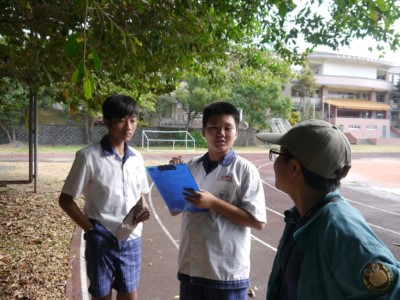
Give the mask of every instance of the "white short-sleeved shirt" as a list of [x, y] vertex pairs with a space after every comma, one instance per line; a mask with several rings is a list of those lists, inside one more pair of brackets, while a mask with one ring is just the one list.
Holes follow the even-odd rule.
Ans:
[[[68, 176], [62, 189], [62, 192], [78, 199], [82, 194], [86, 197], [83, 212], [87, 218], [96, 220], [106, 227], [110, 232], [114, 234], [128, 212], [136, 203], [140, 198], [141, 194], [146, 194], [150, 191], [145, 170], [143, 158], [140, 153], [133, 148], [129, 147], [126, 153], [129, 155], [124, 163], [121, 158], [116, 155], [108, 143], [109, 150], [103, 146], [108, 144], [103, 137], [102, 142], [91, 145], [78, 151]], [[143, 223], [139, 223], [129, 239], [137, 238], [141, 235]]]
[[[214, 211], [210, 210], [206, 212], [183, 212], [180, 237], [179, 262], [179, 272], [194, 277], [199, 277], [214, 280], [227, 281], [248, 279], [250, 271], [250, 258], [251, 232], [250, 228], [234, 223]], [[217, 168], [206, 175], [200, 155], [187, 163], [199, 187], [232, 204], [244, 209], [260, 222], [266, 222], [266, 210], [264, 192], [259, 173], [253, 164], [231, 151], [231, 158], [218, 164]]]

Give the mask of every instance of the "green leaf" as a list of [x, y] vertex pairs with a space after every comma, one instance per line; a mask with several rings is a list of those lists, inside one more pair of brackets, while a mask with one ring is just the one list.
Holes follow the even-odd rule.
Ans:
[[89, 73], [88, 76], [89, 81], [90, 81], [92, 92], [93, 93], [95, 89], [94, 78], [92, 75], [92, 74]]
[[388, 8], [386, 4], [385, 0], [376, 0], [376, 3], [379, 8], [382, 12], [384, 12], [388, 10]]
[[101, 70], [101, 61], [96, 50], [94, 49], [92, 49], [92, 52], [91, 52], [95, 68], [95, 71], [98, 72]]
[[143, 46], [142, 41], [140, 40], [136, 37], [134, 37], [134, 40], [137, 45], [142, 46]]
[[93, 91], [91, 81], [87, 78], [86, 77], [83, 81], [83, 90], [85, 99], [90, 99], [92, 97]]
[[84, 74], [84, 67], [82, 63], [81, 62], [78, 66], [78, 67], [73, 74], [71, 78], [71, 81], [74, 83], [80, 83], [82, 81]]
[[370, 17], [373, 21], [377, 21], [377, 12], [375, 8], [374, 7], [370, 7], [369, 9], [369, 13]]
[[287, 10], [286, 3], [281, 3], [279, 7], [279, 15], [283, 21], [285, 19], [287, 12]]
[[78, 42], [79, 36], [80, 38], [80, 33], [76, 33], [68, 38], [66, 45], [66, 49], [67, 55], [69, 58], [72, 58], [79, 49], [80, 47], [80, 43]]
[[133, 43], [132, 39], [129, 39], [129, 40], [131, 47], [131, 51], [134, 57], [135, 55], [136, 57], [137, 51], [136, 53], [136, 48], [134, 42]]

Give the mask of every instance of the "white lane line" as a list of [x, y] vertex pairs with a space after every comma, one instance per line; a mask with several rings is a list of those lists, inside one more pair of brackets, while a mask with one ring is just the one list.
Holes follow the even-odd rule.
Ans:
[[[154, 208], [151, 196], [151, 191], [153, 187], [154, 183], [152, 183], [150, 187], [149, 199], [149, 203], [151, 208], [153, 212], [153, 214], [162, 229], [171, 241], [176, 248], [179, 249], [179, 245], [164, 225], [160, 219]], [[272, 246], [260, 239], [253, 235], [250, 236], [254, 239], [254, 240], [276, 252], [277, 250], [276, 248]], [[368, 223], [371, 227], [373, 227], [396, 234], [400, 234], [400, 233], [372, 224]], [[267, 181], [262, 180], [262, 182], [266, 185], [283, 194], [286, 194], [275, 187], [266, 182]], [[284, 215], [278, 212], [267, 207], [266, 208], [266, 209], [282, 217], [284, 217]], [[379, 208], [377, 208], [370, 206], [368, 207], [377, 209]], [[390, 212], [381, 209], [378, 209], [387, 212]], [[358, 202], [350, 200], [350, 201], [358, 203]], [[345, 198], [348, 200], [350, 199]], [[367, 206], [369, 205], [364, 205]]]
[[156, 219], [160, 226], [167, 236], [171, 241], [176, 248], [179, 249], [179, 245], [176, 241], [172, 236], [168, 230], [164, 225], [160, 219], [153, 205], [151, 194], [152, 189], [153, 189], [154, 184], [153, 182], [150, 186], [150, 191], [148, 195], [148, 198], [151, 209], [153, 213], [153, 215]]
[[85, 248], [85, 241], [83, 237], [84, 231], [82, 230], [79, 253], [80, 274], [81, 288], [81, 292], [82, 300], [89, 300], [88, 289], [87, 279], [86, 272], [86, 261], [84, 256]]
[[[153, 188], [154, 184], [153, 182], [150, 186], [150, 191], [148, 195], [149, 204], [153, 213], [153, 215], [156, 219], [158, 223], [167, 236], [176, 248], [179, 249], [179, 245], [168, 230], [164, 225], [160, 219], [155, 209], [152, 201], [151, 192]], [[252, 238], [263, 245], [271, 249], [276, 252], [278, 250], [260, 239], [253, 235], [251, 235]], [[274, 212], [278, 214], [280, 213]]]
[[387, 213], [396, 215], [400, 216], [400, 213], [398, 213], [391, 211], [385, 210], [378, 207], [373, 206], [362, 203], [357, 201], [351, 200], [349, 198], [345, 198], [350, 202], [352, 202], [360, 205], [363, 206], [373, 209], [381, 211]]
[[282, 217], [284, 217], [284, 215], [278, 212], [267, 207], [266, 208], [266, 209]]
[[[366, 204], [353, 200], [346, 198], [349, 202], [355, 203], [362, 206], [377, 210], [390, 214], [394, 214], [395, 215], [400, 216], [400, 213], [390, 211]], [[268, 186], [274, 189], [275, 190], [280, 192], [284, 194], [286, 194], [279, 190], [275, 187], [263, 180], [262, 181], [263, 183]], [[265, 164], [258, 167], [258, 169], [261, 169], [262, 167], [270, 165], [270, 163], [266, 164]], [[351, 189], [350, 185], [349, 187], [348, 185], [347, 188]]]
[[394, 234], [400, 235], [400, 232], [392, 231], [394, 230], [387, 229], [383, 227], [369, 223], [368, 224], [372, 227], [374, 227], [379, 229], [382, 230], [390, 232]]
[[277, 249], [273, 247], [267, 243], [253, 235], [251, 235], [252, 238], [263, 245], [271, 249], [276, 252], [277, 252]]
[[[400, 213], [395, 212], [386, 210], [381, 208], [362, 203], [357, 201], [352, 200], [346, 197], [345, 198], [346, 200], [350, 202], [355, 203], [362, 206], [367, 207], [371, 209], [378, 210], [383, 212], [386, 213], [400, 216]], [[379, 229], [385, 231], [399, 235], [400, 235], [400, 233], [396, 231], [376, 225], [367, 222], [368, 225]], [[275, 187], [263, 180], [261, 181], [266, 185], [270, 187], [276, 191], [278, 191], [284, 194], [286, 194], [279, 190]], [[266, 209], [280, 216], [284, 217], [284, 215], [267, 207], [266, 208]], [[261, 165], [260, 168], [262, 167]]]

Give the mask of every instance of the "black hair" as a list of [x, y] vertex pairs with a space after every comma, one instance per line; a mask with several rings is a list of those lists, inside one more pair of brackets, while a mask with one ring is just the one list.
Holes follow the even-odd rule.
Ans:
[[323, 191], [330, 192], [334, 191], [340, 187], [340, 179], [328, 179], [314, 173], [310, 171], [302, 166], [302, 172], [304, 176], [306, 184], [313, 188], [314, 189], [322, 192]]
[[223, 101], [219, 102], [215, 102], [211, 104], [204, 108], [203, 113], [202, 125], [205, 128], [207, 124], [209, 119], [211, 116], [228, 115], [233, 117], [237, 128], [239, 125], [240, 119], [240, 115], [238, 110], [235, 107], [235, 106], [227, 102], [221, 102]]
[[138, 105], [136, 100], [131, 97], [119, 94], [115, 94], [106, 98], [102, 105], [102, 110], [104, 118], [111, 122], [113, 117], [118, 119], [122, 118], [126, 116], [131, 116], [133, 115], [138, 116], [140, 112], [140, 109]]

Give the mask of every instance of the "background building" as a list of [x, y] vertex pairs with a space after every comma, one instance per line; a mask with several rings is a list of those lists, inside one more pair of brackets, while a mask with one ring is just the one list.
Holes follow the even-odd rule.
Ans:
[[[400, 131], [396, 128], [400, 126], [399, 94], [394, 87], [400, 78], [400, 67], [396, 67], [391, 63], [373, 59], [347, 55], [336, 54], [325, 52], [314, 52], [308, 56], [309, 67], [313, 72], [317, 87], [314, 95], [308, 100], [312, 102], [314, 108], [323, 119], [339, 127], [346, 135], [351, 143], [393, 144], [400, 143]], [[300, 106], [300, 98], [292, 91], [291, 96], [294, 103]]]

